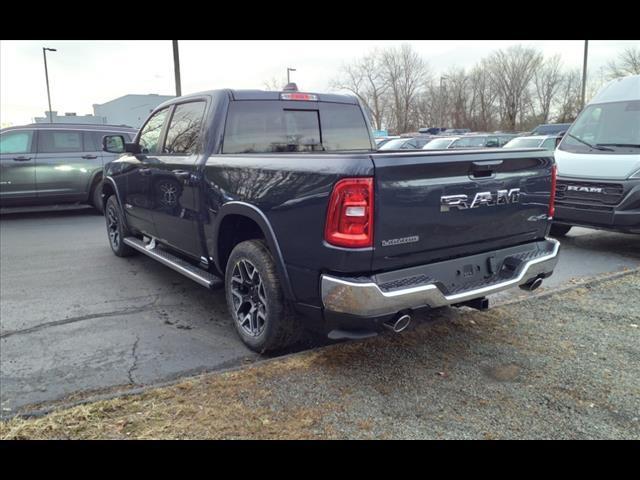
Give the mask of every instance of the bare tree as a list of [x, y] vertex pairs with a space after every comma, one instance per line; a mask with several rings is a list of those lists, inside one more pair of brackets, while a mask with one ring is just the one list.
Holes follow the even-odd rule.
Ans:
[[545, 59], [535, 71], [533, 80], [535, 92], [535, 101], [533, 105], [533, 114], [539, 123], [546, 123], [549, 119], [553, 102], [562, 86], [563, 76], [561, 69], [561, 60], [559, 54], [550, 58]]
[[640, 74], [640, 48], [635, 47], [626, 48], [618, 57], [618, 60], [609, 62], [608, 66], [609, 74], [609, 78], [612, 79], [618, 78], [630, 75], [635, 75]]
[[498, 89], [503, 125], [512, 130], [516, 129], [517, 118], [522, 109], [522, 97], [527, 90], [535, 71], [539, 66], [543, 58], [541, 53], [534, 49], [517, 45], [504, 50], [499, 50], [490, 56], [487, 63], [492, 80]]
[[280, 80], [276, 77], [272, 77], [272, 78], [268, 80], [263, 83], [264, 88], [269, 91], [282, 91], [282, 90], [286, 84], [286, 79]]
[[335, 88], [348, 90], [359, 98], [371, 115], [373, 123], [379, 131], [382, 127], [385, 113], [387, 108], [385, 94], [388, 89], [388, 85], [382, 71], [381, 62], [381, 55], [378, 51], [374, 51], [350, 65], [344, 65], [341, 69], [340, 76], [332, 81], [332, 87]]
[[574, 69], [567, 72], [564, 76], [559, 94], [560, 101], [556, 120], [560, 123], [566, 123], [573, 122], [579, 113], [581, 108], [581, 73], [580, 69]]
[[409, 44], [404, 44], [398, 48], [390, 48], [383, 51], [381, 60], [385, 79], [389, 89], [393, 129], [399, 134], [417, 128], [416, 103], [420, 89], [428, 77], [428, 67], [424, 60], [415, 52]]
[[470, 74], [470, 84], [472, 92], [472, 108], [473, 108], [471, 128], [475, 130], [489, 131], [494, 129], [495, 116], [496, 112], [496, 104], [498, 93], [496, 86], [492, 83], [489, 71], [489, 67], [486, 60], [483, 60], [473, 68]]

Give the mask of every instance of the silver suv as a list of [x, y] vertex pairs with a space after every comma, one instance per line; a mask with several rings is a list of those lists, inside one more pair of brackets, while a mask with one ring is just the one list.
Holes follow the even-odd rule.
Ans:
[[78, 124], [59, 124], [51, 123], [11, 127], [0, 130], [0, 207], [7, 207], [69, 203], [89, 203], [102, 213], [101, 188], [103, 165], [116, 158], [116, 154], [110, 154], [102, 151], [102, 136], [117, 134], [124, 135], [126, 140], [132, 141], [138, 131], [133, 128], [121, 126]]

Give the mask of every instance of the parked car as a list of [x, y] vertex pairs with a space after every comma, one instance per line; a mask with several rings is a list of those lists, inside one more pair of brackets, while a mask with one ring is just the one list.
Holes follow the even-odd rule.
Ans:
[[443, 135], [448, 135], [446, 136], [455, 135], [463, 135], [467, 134], [471, 132], [471, 130], [467, 128], [463, 128], [461, 129], [446, 129], [439, 134]]
[[547, 135], [558, 135], [562, 134], [568, 130], [572, 123], [558, 123], [556, 124], [542, 124], [537, 126], [530, 134], [530, 136]]
[[394, 150], [417, 149], [422, 149], [424, 145], [431, 141], [434, 138], [430, 136], [418, 136], [414, 137], [404, 137], [392, 140], [378, 147], [378, 150]]
[[555, 151], [559, 171], [556, 194], [556, 212], [551, 232], [555, 236], [566, 235], [573, 225], [631, 233], [640, 233], [640, 74], [614, 80], [603, 87], [580, 114], [566, 133]]
[[475, 135], [465, 135], [460, 137], [453, 142], [451, 144], [448, 148], [456, 149], [467, 148], [498, 148], [504, 146], [509, 141], [515, 137], [515, 135], [497, 134], [479, 134]]
[[117, 156], [103, 151], [101, 147], [103, 135], [122, 134], [128, 143], [132, 141], [137, 131], [135, 128], [110, 125], [37, 123], [23, 126], [11, 127], [0, 130], [0, 206], [7, 207], [71, 203], [89, 203], [102, 213], [101, 193], [103, 165]]
[[460, 137], [441, 137], [433, 139], [422, 147], [423, 150], [429, 150], [446, 149], [450, 148], [451, 144]]
[[106, 165], [103, 193], [108, 240], [114, 254], [123, 257], [139, 251], [211, 289], [224, 284], [228, 307], [238, 334], [248, 347], [259, 352], [282, 349], [294, 343], [305, 327], [314, 328], [334, 338], [363, 338], [386, 326], [397, 333], [408, 326], [414, 311], [446, 305], [465, 305], [481, 309], [488, 308], [487, 294], [518, 286], [531, 291], [554, 271], [560, 242], [547, 238], [555, 166], [552, 153], [535, 150], [515, 156], [508, 152], [488, 151], [469, 155], [462, 152], [376, 151], [368, 121], [358, 100], [354, 96], [306, 93], [217, 90], [174, 98], [155, 108], [132, 144], [119, 134], [102, 139], [105, 150], [122, 156]]
[[562, 137], [558, 136], [551, 136], [542, 135], [538, 136], [518, 136], [507, 142], [502, 148], [544, 148], [548, 150], [555, 150], [558, 140]]
[[387, 137], [377, 138], [374, 139], [377, 147], [379, 148], [380, 147], [385, 144], [394, 139], [401, 138], [398, 136], [391, 136]]
[[438, 135], [446, 130], [446, 128], [436, 127], [431, 127], [429, 128], [421, 128], [417, 131], [421, 134], [436, 135]]

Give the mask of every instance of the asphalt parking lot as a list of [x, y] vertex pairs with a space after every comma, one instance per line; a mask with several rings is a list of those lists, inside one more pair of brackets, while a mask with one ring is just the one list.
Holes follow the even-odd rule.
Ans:
[[[88, 391], [103, 391], [119, 386], [149, 385], [204, 371], [216, 370], [261, 360], [242, 345], [227, 314], [223, 291], [209, 292], [182, 276], [144, 256], [136, 256], [125, 259], [114, 257], [107, 243], [103, 218], [89, 209], [8, 214], [0, 216], [0, 404], [4, 416], [23, 407], [72, 397]], [[640, 267], [640, 243], [637, 236], [575, 228], [564, 240], [559, 263], [555, 273], [543, 286], [547, 290], [590, 277]], [[499, 295], [496, 302], [503, 302], [523, 294], [520, 289]]]

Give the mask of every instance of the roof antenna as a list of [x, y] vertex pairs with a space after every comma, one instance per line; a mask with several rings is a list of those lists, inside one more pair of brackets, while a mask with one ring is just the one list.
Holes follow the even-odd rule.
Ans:
[[283, 89], [283, 91], [298, 91], [298, 88], [295, 82], [289, 82]]

